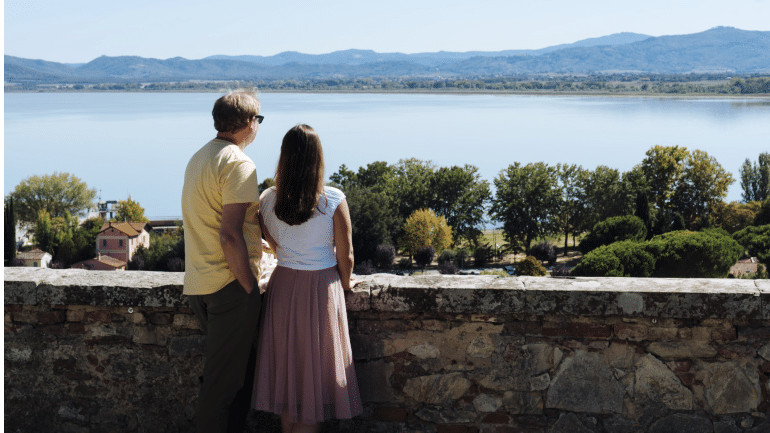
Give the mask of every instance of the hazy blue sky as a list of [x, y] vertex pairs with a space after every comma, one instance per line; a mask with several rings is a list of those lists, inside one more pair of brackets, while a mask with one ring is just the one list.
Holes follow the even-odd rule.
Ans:
[[720, 25], [750, 30], [770, 30], [770, 0], [712, 0], [690, 1], [668, 0], [625, 1], [621, 0], [548, 0], [530, 1], [478, 0], [394, 0], [382, 1], [348, 0], [307, 1], [285, 0], [262, 1], [258, 0], [141, 0], [121, 1], [89, 0], [6, 0], [4, 4], [4, 54], [64, 62], [87, 62], [99, 56], [135, 55], [163, 59], [178, 56], [195, 59], [217, 54], [271, 55], [290, 50], [308, 53], [323, 53], [351, 48], [370, 49], [380, 52], [470, 51], [474, 50], [533, 49], [626, 31], [656, 36], [699, 32]]

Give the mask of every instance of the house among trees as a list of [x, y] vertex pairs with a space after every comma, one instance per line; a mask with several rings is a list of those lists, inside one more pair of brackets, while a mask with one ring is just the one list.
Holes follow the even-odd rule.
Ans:
[[150, 243], [149, 224], [140, 222], [110, 222], [105, 223], [96, 237], [96, 245], [97, 257], [74, 264], [73, 268], [96, 270], [125, 270], [127, 264], [131, 261], [136, 250], [141, 246], [149, 248]]
[[52, 259], [52, 255], [37, 248], [36, 248], [29, 251], [21, 252], [16, 255], [16, 260], [24, 262], [23, 266], [32, 267], [39, 267], [48, 268]]

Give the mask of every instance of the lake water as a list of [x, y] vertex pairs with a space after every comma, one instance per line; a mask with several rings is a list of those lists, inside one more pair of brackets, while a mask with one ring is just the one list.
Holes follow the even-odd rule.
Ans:
[[[726, 199], [740, 200], [739, 169], [746, 157], [755, 162], [759, 153], [770, 151], [770, 99], [701, 99], [614, 97], [492, 95], [354, 94], [296, 94], [266, 93], [261, 95], [264, 120], [256, 140], [245, 152], [256, 162], [259, 180], [273, 175], [283, 134], [296, 123], [307, 123], [316, 129], [324, 144], [327, 176], [344, 164], [354, 170], [378, 159], [390, 163], [410, 157], [433, 161], [438, 166], [473, 164], [490, 183], [499, 172], [513, 162], [576, 163], [588, 168], [605, 165], [625, 171], [642, 161], [645, 152], [653, 145], [679, 145], [708, 152], [736, 179]], [[25, 177], [61, 171], [72, 173], [100, 192], [102, 200], [122, 200], [129, 196], [145, 207], [148, 218], [181, 216], [180, 197], [185, 166], [190, 156], [215, 134], [210, 112], [217, 93], [6, 93], [4, 105], [4, 194], [8, 194]]]

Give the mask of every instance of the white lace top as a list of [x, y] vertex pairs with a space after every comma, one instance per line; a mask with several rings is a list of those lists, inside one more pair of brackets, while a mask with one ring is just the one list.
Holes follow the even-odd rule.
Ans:
[[320, 270], [335, 266], [337, 263], [334, 251], [333, 224], [333, 216], [337, 207], [345, 198], [344, 193], [336, 188], [326, 186], [323, 190], [325, 194], [320, 197], [318, 207], [309, 220], [304, 223], [292, 226], [278, 219], [275, 213], [276, 191], [274, 186], [263, 192], [260, 198], [260, 209], [266, 228], [277, 244], [275, 252], [278, 260], [278, 265], [299, 270]]

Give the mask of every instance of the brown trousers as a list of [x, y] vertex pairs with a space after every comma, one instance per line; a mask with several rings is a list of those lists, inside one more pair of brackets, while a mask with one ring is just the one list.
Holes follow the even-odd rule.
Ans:
[[257, 288], [249, 295], [236, 280], [212, 294], [189, 296], [189, 303], [200, 323], [205, 335], [205, 361], [196, 416], [196, 431], [201, 433], [230, 432], [242, 433], [250, 408], [256, 360], [256, 349], [262, 298]]

